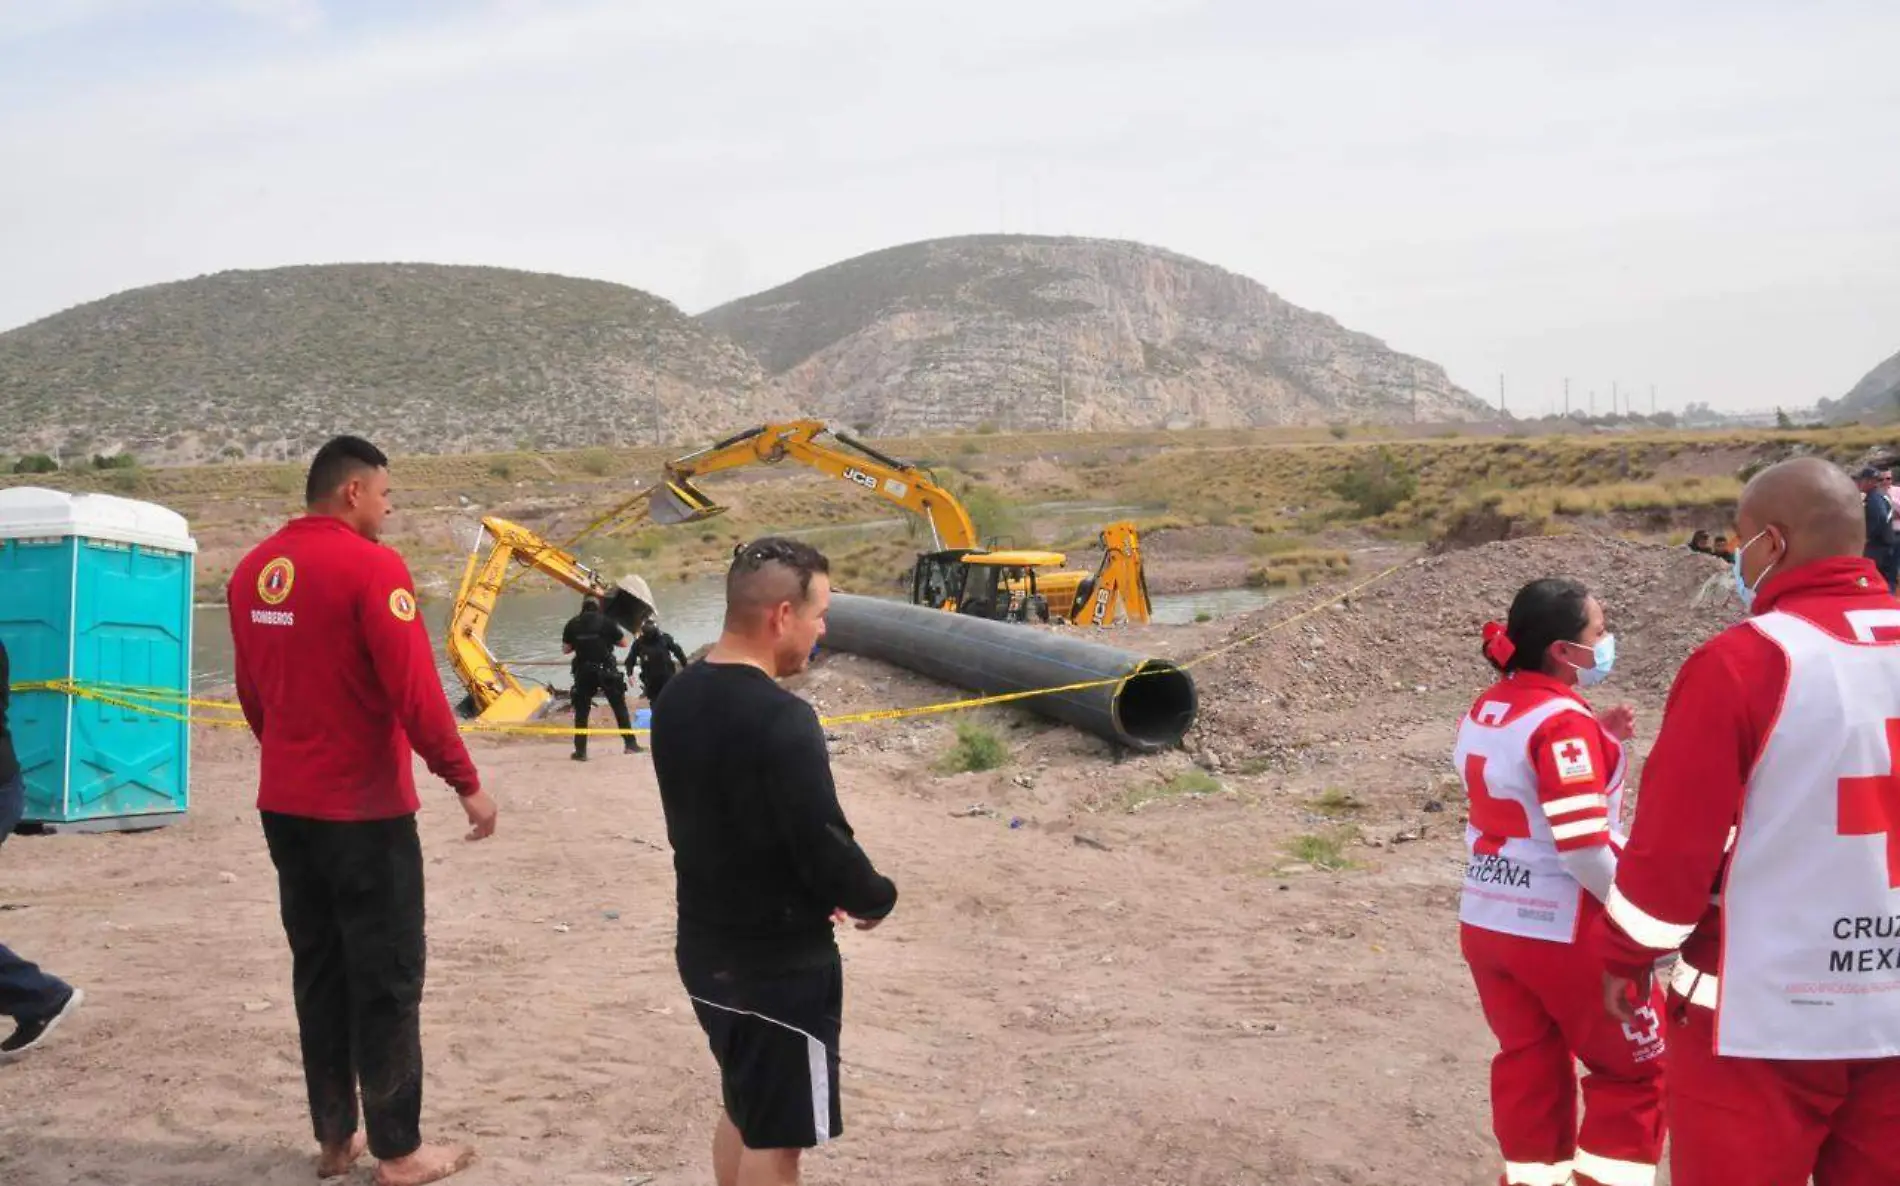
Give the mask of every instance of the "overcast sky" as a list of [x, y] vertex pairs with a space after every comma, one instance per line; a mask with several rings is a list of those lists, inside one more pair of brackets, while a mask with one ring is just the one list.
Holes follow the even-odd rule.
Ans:
[[1502, 371], [1513, 412], [1542, 412], [1571, 377], [1574, 402], [1607, 407], [1612, 381], [1662, 402], [1757, 408], [1839, 395], [1900, 343], [1900, 4], [1730, 0], [1669, 3], [1411, 0], [692, 0], [0, 0], [0, 329], [129, 287], [233, 268], [376, 259], [490, 264], [603, 278], [649, 289], [694, 312], [853, 255], [916, 239], [999, 230], [1137, 239], [1253, 276], [1288, 299], [1447, 366], [1460, 384], [1494, 399]]

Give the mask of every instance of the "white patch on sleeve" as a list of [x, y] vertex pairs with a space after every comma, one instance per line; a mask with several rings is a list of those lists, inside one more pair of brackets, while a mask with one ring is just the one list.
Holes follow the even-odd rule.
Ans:
[[1551, 748], [1559, 779], [1564, 784], [1593, 781], [1596, 775], [1589, 748], [1581, 738], [1569, 738], [1554, 743]]

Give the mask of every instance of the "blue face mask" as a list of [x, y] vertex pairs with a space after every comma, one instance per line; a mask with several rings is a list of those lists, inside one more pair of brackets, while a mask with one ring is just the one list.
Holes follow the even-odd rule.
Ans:
[[1735, 550], [1732, 560], [1732, 573], [1734, 590], [1743, 607], [1745, 612], [1752, 612], [1757, 589], [1776, 565], [1771, 564], [1759, 575], [1754, 586], [1748, 585], [1743, 577], [1742, 558], [1747, 549], [1762, 538], [1766, 533], [1765, 528]]
[[1588, 668], [1576, 667], [1578, 684], [1583, 687], [1590, 687], [1601, 683], [1609, 677], [1614, 666], [1616, 655], [1616, 639], [1614, 634], [1605, 634], [1593, 646], [1594, 666]]

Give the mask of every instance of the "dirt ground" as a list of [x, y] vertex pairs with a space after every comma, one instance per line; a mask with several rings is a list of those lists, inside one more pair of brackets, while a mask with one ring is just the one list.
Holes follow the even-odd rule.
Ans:
[[[1457, 718], [1483, 683], [1474, 630], [1524, 576], [1571, 567], [1606, 592], [1628, 669], [1601, 699], [1631, 698], [1651, 730], [1680, 653], [1733, 618], [1733, 608], [1691, 604], [1704, 571], [1679, 551], [1609, 541], [1520, 541], [1417, 563], [1361, 595], [1196, 668], [1203, 719], [1184, 751], [1118, 760], [1098, 741], [1008, 709], [834, 729], [839, 793], [867, 851], [901, 886], [897, 913], [875, 933], [846, 932], [845, 1138], [808, 1159], [811, 1183], [1192, 1186], [1493, 1182], [1497, 1169], [1484, 1100], [1491, 1045], [1456, 948], [1463, 801], [1447, 759]], [[483, 1160], [458, 1182], [655, 1186], [710, 1182], [705, 1152], [717, 1095], [713, 1067], [672, 967], [672, 873], [649, 761], [615, 754], [577, 767], [559, 741], [481, 739], [474, 752], [504, 809], [496, 838], [471, 846], [447, 791], [427, 791], [422, 821], [430, 890], [430, 980], [424, 1008], [427, 1132], [476, 1141]], [[310, 1181], [310, 1149], [273, 877], [250, 803], [255, 759], [249, 738], [220, 731], [197, 746], [189, 821], [148, 835], [17, 837], [0, 855], [0, 936], [88, 991], [88, 1005], [44, 1049], [0, 1071], [0, 1180], [9, 1186], [269, 1184]], [[828, 713], [941, 699], [946, 690], [850, 656], [829, 656], [793, 685]], [[1317, 590], [1239, 621], [1128, 631], [1115, 640], [1186, 659], [1326, 602]], [[982, 774], [938, 774], [955, 722], [975, 716], [1008, 742], [1010, 761]], [[1314, 867], [1313, 839], [1334, 841], [1350, 868]]]

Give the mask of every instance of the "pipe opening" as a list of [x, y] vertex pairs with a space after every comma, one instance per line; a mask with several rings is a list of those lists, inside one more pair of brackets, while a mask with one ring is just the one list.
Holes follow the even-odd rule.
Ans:
[[1160, 660], [1145, 660], [1120, 688], [1110, 708], [1117, 730], [1127, 744], [1141, 751], [1154, 751], [1179, 745], [1194, 721], [1197, 710], [1197, 695], [1191, 676], [1171, 663]]

